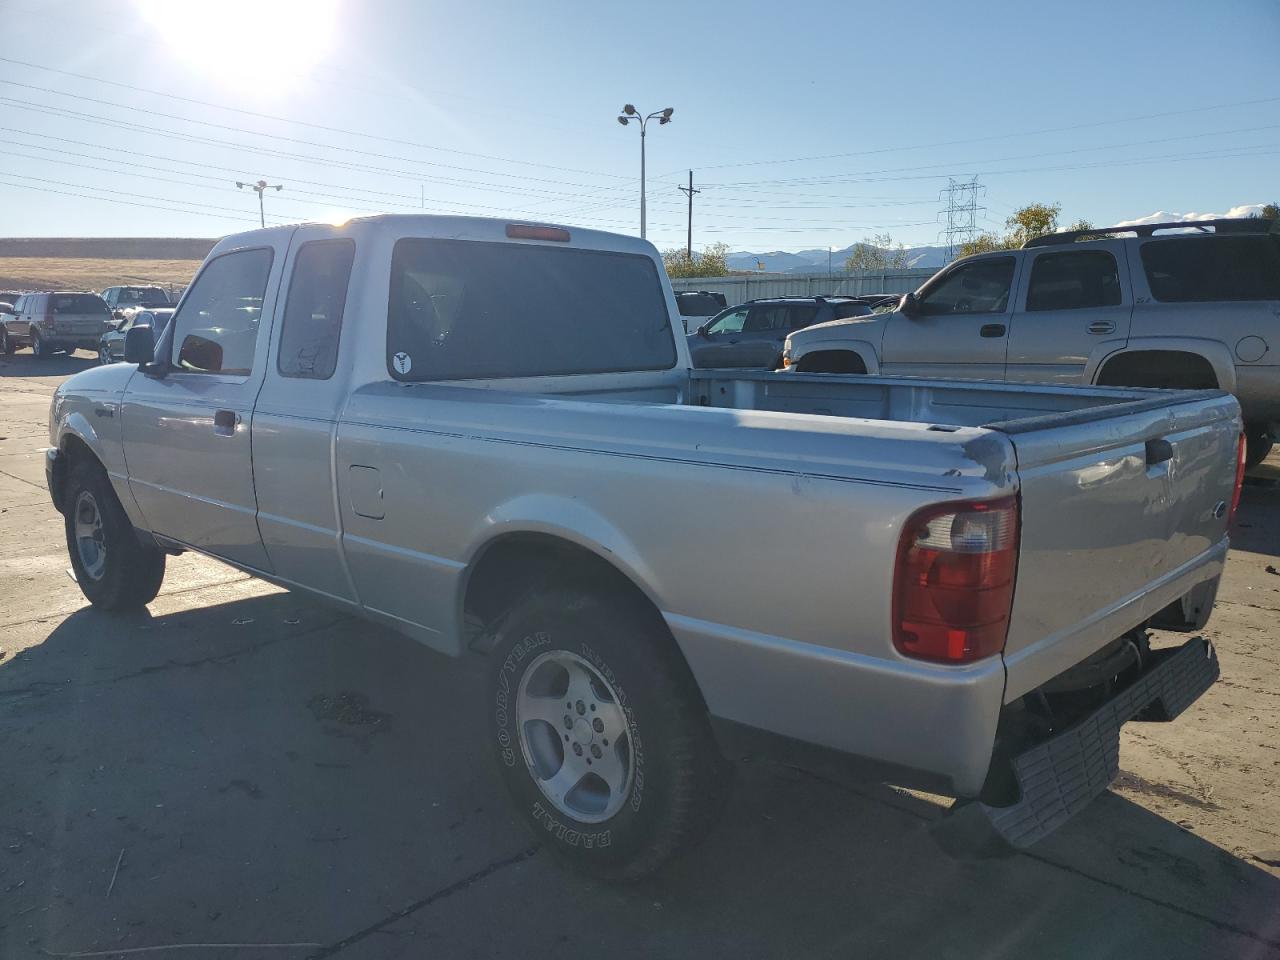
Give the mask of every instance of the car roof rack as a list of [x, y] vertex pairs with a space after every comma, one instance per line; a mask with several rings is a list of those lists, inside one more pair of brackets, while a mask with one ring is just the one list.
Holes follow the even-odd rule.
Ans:
[[1106, 235], [1133, 233], [1140, 237], [1149, 237], [1159, 230], [1183, 229], [1188, 230], [1193, 229], [1205, 234], [1210, 227], [1217, 233], [1280, 234], [1280, 220], [1252, 217], [1248, 218], [1219, 218], [1196, 221], [1178, 221], [1066, 231], [1037, 237], [1027, 241], [1022, 245], [1023, 249], [1038, 247], [1070, 244], [1082, 239], [1087, 240], [1096, 239]]

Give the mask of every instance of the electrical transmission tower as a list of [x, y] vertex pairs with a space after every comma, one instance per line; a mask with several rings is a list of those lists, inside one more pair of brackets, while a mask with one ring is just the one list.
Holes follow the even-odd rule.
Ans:
[[975, 239], [978, 233], [977, 221], [979, 212], [986, 209], [978, 204], [979, 196], [985, 195], [985, 187], [979, 184], [976, 174], [970, 181], [961, 181], [949, 177], [949, 185], [940, 192], [939, 200], [945, 204], [941, 213], [946, 219], [946, 228], [941, 232], [945, 240], [947, 262], [954, 259], [960, 246]]

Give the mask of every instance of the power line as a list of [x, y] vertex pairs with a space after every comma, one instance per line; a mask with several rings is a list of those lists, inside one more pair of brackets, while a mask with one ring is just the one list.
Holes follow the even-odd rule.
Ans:
[[879, 148], [868, 150], [770, 160], [746, 161], [714, 165], [704, 165], [703, 169], [722, 169], [751, 166], [784, 164], [856, 157], [913, 150], [963, 145], [1073, 131], [1117, 124], [1137, 122], [1245, 106], [1252, 106], [1280, 101], [1280, 97], [1267, 97], [1114, 119], [986, 136], [904, 146]]
[[[287, 123], [297, 126], [403, 146], [492, 161], [589, 175], [612, 179], [629, 180], [626, 176], [462, 150], [384, 136], [235, 107], [125, 83], [105, 78], [54, 68], [44, 65], [0, 56], [0, 62], [48, 72], [161, 97], [185, 103], [213, 108], [255, 118]], [[128, 105], [116, 104], [35, 85], [24, 84], [9, 80], [0, 80], [4, 83], [29, 89], [132, 109], [142, 109]]]
[[[252, 221], [244, 216], [230, 213], [220, 214], [199, 210], [183, 209], [175, 207], [95, 196], [87, 194], [34, 186], [28, 184], [7, 182], [2, 185], [20, 189], [103, 202], [191, 215], [210, 217], [226, 220], [233, 220], [243, 223]], [[0, 177], [16, 176], [0, 170]], [[171, 202], [160, 198], [145, 198], [141, 199], [161, 199], [161, 202]]]

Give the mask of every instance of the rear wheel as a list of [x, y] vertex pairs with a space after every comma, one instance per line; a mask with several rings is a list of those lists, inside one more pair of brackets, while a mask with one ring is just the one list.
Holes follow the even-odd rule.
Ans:
[[35, 357], [45, 357], [51, 352], [38, 329], [33, 328], [31, 332], [31, 346], [32, 352]]
[[14, 352], [14, 346], [8, 335], [7, 329], [0, 323], [0, 354], [9, 355]]
[[1255, 423], [1245, 423], [1244, 428], [1246, 447], [1246, 468], [1252, 468], [1265, 460], [1271, 451], [1273, 444], [1273, 440], [1266, 425]]
[[605, 879], [632, 880], [648, 874], [704, 837], [721, 809], [730, 770], [714, 742], [705, 708], [690, 673], [660, 618], [624, 594], [552, 588], [527, 597], [507, 616], [495, 648], [489, 688], [493, 745], [502, 775], [519, 810], [536, 834], [556, 853], [578, 867]]
[[98, 357], [100, 365], [107, 365], [112, 363], [113, 361], [108, 347], [104, 344], [99, 346], [98, 353]]
[[97, 464], [86, 460], [75, 465], [71, 470], [64, 493], [64, 523], [69, 555], [77, 581], [86, 598], [96, 607], [111, 611], [140, 609], [156, 597], [164, 578], [165, 556], [161, 550], [140, 541], [104, 472]]

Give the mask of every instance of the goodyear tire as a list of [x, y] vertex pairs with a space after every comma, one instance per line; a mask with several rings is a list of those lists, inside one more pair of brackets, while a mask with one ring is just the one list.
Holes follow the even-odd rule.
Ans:
[[140, 540], [117, 498], [106, 475], [98, 464], [82, 460], [72, 468], [66, 484], [64, 504], [64, 523], [69, 554], [77, 582], [85, 596], [94, 606], [107, 611], [137, 610], [153, 600], [159, 591], [165, 573], [165, 555], [161, 550]]
[[502, 776], [521, 815], [544, 844], [577, 867], [606, 880], [632, 880], [647, 875], [700, 840], [719, 817], [731, 769], [715, 745], [705, 708], [689, 670], [661, 620], [643, 604], [615, 593], [552, 588], [526, 597], [505, 618], [492, 659], [489, 687], [492, 744]]

